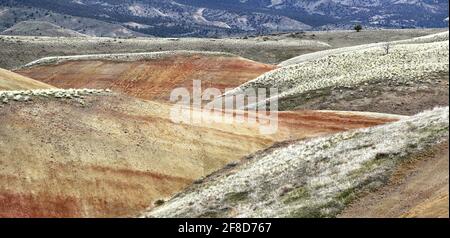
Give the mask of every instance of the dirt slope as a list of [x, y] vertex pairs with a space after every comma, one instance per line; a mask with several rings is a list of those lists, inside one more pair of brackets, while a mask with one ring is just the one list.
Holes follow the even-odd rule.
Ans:
[[126, 96], [114, 94], [110, 96], [84, 96], [84, 98], [62, 99], [36, 97], [27, 102], [10, 102], [0, 108], [0, 178], [0, 217], [110, 217], [130, 215], [142, 210], [157, 199], [166, 199], [187, 186], [193, 181], [251, 153], [269, 146], [278, 141], [289, 139], [312, 137], [349, 129], [376, 125], [396, 119], [377, 115], [366, 116], [359, 114], [352, 114], [308, 111], [302, 112], [280, 114], [280, 129], [277, 134], [269, 136], [260, 135], [257, 125], [211, 124], [191, 125], [175, 124], [169, 119], [170, 107], [164, 104], [138, 100]]
[[[170, 92], [178, 87], [192, 88], [192, 80], [202, 80], [203, 87], [213, 87], [222, 90], [236, 87], [262, 74], [275, 68], [275, 66], [259, 63], [228, 54], [215, 53], [187, 52], [181, 51], [179, 52], [169, 52], [142, 54], [114, 55], [114, 58], [102, 55], [83, 57], [63, 57], [55, 63], [41, 64], [32, 67], [28, 67], [15, 71], [21, 74], [61, 88], [109, 88], [113, 90], [123, 92], [129, 95], [144, 99], [167, 101], [170, 97]], [[131, 61], [134, 57], [137, 61]]]
[[0, 91], [3, 90], [17, 90], [38, 89], [46, 89], [55, 88], [49, 85], [32, 79], [7, 70], [1, 69], [0, 67]]
[[391, 218], [406, 217], [433, 218], [442, 217], [449, 218], [449, 150], [448, 141], [447, 142], [434, 146], [427, 151], [418, 155], [414, 159], [403, 164], [398, 168], [388, 185], [377, 191], [362, 197], [355, 202], [339, 216], [342, 217], [387, 217]]

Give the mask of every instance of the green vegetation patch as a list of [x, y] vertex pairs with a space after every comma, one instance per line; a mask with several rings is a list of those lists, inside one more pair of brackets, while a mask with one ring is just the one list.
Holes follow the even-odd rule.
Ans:
[[225, 195], [225, 200], [226, 202], [235, 203], [246, 200], [248, 198], [249, 192], [247, 191], [243, 191], [245, 192], [235, 192], [229, 193]]
[[326, 217], [321, 211], [321, 207], [312, 207], [306, 206], [291, 212], [288, 216], [288, 218], [326, 218]]
[[308, 190], [304, 187], [300, 187], [291, 191], [285, 195], [283, 197], [283, 202], [286, 204], [293, 203], [302, 200], [304, 200], [310, 197], [310, 194]]

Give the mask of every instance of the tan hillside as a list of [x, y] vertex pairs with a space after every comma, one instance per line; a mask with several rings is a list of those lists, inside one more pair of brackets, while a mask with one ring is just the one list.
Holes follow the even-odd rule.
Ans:
[[169, 119], [170, 105], [133, 99], [122, 95], [83, 90], [66, 92], [53, 91], [48, 93], [41, 91], [37, 95], [51, 95], [46, 97], [32, 96], [32, 101], [11, 101], [0, 108], [0, 165], [0, 217], [109, 217], [126, 216], [138, 213], [157, 200], [169, 198], [189, 185], [194, 181], [232, 162], [280, 141], [313, 137], [350, 129], [377, 125], [399, 119], [394, 117], [375, 114], [318, 112], [311, 111], [280, 113], [280, 128], [277, 134], [266, 136], [259, 134], [258, 125], [234, 124], [201, 124], [197, 125], [175, 124]]
[[1, 69], [0, 67], [0, 91], [3, 90], [17, 90], [38, 89], [46, 89], [55, 88], [49, 85], [32, 79], [7, 70]]

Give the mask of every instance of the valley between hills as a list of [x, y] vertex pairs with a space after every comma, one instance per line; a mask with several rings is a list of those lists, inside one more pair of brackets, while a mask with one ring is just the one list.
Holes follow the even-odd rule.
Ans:
[[[0, 217], [310, 217], [448, 217], [448, 137], [449, 123], [448, 92], [449, 42], [448, 29], [368, 31], [361, 32], [341, 31], [272, 35], [264, 37], [211, 39], [203, 38], [147, 38], [123, 39], [82, 36], [45, 37], [41, 36], [0, 36], [0, 119]], [[261, 134], [259, 129], [263, 122], [247, 123], [217, 122], [193, 124], [176, 123], [170, 118], [174, 102], [170, 100], [172, 90], [182, 87], [192, 92], [193, 80], [201, 80], [203, 88], [216, 88], [223, 92], [222, 96], [236, 95], [249, 89], [277, 87], [280, 92], [265, 101], [259, 101], [247, 108], [264, 106], [272, 99], [278, 100], [278, 130], [273, 134]], [[220, 113], [222, 118], [231, 119], [239, 110]], [[189, 108], [189, 114], [200, 113], [200, 108]]]

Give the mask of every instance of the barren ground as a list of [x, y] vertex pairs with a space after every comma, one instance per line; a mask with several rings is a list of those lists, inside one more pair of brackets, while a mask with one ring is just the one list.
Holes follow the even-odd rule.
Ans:
[[223, 92], [228, 88], [234, 88], [262, 74], [275, 68], [275, 66], [259, 63], [239, 57], [225, 56], [211, 56], [199, 54], [192, 55], [172, 55], [159, 59], [141, 61], [121, 62], [98, 60], [91, 60], [71, 61], [54, 65], [46, 65], [20, 69], [17, 73], [24, 75], [60, 88], [90, 88], [103, 89], [108, 88], [125, 93], [129, 95], [144, 99], [168, 101], [172, 90], [179, 87], [187, 88], [192, 93], [193, 80], [201, 80], [204, 88], [217, 88]]

